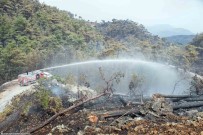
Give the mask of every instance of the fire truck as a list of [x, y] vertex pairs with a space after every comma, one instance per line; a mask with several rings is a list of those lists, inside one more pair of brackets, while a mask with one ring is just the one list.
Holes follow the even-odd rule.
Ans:
[[18, 82], [20, 86], [27, 86], [36, 82], [38, 79], [43, 78], [49, 78], [53, 76], [51, 74], [47, 72], [43, 72], [39, 70], [37, 70], [35, 71], [29, 72], [18, 75]]

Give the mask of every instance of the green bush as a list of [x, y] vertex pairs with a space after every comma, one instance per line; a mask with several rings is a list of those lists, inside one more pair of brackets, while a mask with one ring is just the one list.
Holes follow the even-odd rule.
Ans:
[[49, 109], [50, 111], [55, 113], [59, 111], [62, 107], [62, 100], [60, 98], [56, 97], [50, 97], [49, 100]]
[[56, 97], [52, 97], [51, 95], [51, 91], [50, 91], [46, 89], [41, 87], [41, 89], [40, 87], [36, 94], [36, 98], [38, 102], [42, 107], [45, 110], [49, 112], [55, 113], [59, 111], [62, 107], [62, 100], [60, 98]]
[[22, 109], [21, 115], [26, 116], [28, 116], [29, 111], [32, 106], [32, 103], [30, 102], [27, 103], [26, 102]]
[[51, 93], [51, 92], [45, 89], [45, 88], [41, 88], [37, 91], [36, 96], [36, 97], [40, 104], [44, 109], [48, 109], [49, 105], [49, 101]]

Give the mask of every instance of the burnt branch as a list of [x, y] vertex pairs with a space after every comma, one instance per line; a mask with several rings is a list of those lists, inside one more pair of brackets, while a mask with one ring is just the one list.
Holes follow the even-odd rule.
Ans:
[[56, 119], [57, 117], [62, 115], [80, 106], [86, 103], [99, 98], [106, 95], [107, 94], [109, 93], [102, 93], [94, 97], [87, 99], [84, 100], [76, 104], [75, 104], [68, 108], [54, 115], [47, 120], [45, 122], [38, 126], [30, 130], [29, 133], [34, 133], [44, 127], [52, 121]]
[[118, 72], [114, 73], [110, 78], [110, 79], [107, 80], [101, 67], [100, 66], [99, 71], [100, 75], [102, 80], [104, 81], [106, 85], [104, 89], [103, 90], [104, 93], [107, 92], [111, 94], [113, 94], [113, 83], [116, 82], [117, 84], [121, 81], [119, 80], [124, 77], [124, 74], [120, 72]]
[[54, 115], [47, 120], [45, 122], [38, 126], [30, 130], [29, 133], [34, 133], [44, 127], [52, 121], [56, 119], [57, 117], [69, 112], [70, 111], [84, 104], [93, 100], [95, 100], [103, 96], [108, 95], [113, 93], [112, 88], [114, 80], [116, 80], [117, 83], [121, 77], [124, 77], [124, 75], [120, 73], [116, 73], [111, 76], [109, 80], [106, 80], [106, 79], [103, 72], [102, 71], [100, 67], [100, 72], [102, 79], [103, 80], [104, 80], [106, 84], [106, 88], [104, 88], [103, 92], [100, 94], [96, 96], [91, 98], [87, 98], [86, 96], [82, 96], [81, 98], [77, 100], [77, 102], [70, 107]]

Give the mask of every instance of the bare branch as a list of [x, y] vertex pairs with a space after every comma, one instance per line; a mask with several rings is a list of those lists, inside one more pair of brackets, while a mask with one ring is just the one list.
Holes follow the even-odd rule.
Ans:
[[109, 93], [102, 93], [94, 97], [87, 99], [83, 100], [80, 102], [76, 104], [75, 104], [68, 108], [54, 115], [50, 118], [47, 120], [42, 124], [30, 130], [29, 133], [33, 133], [39, 130], [48, 124], [52, 121], [55, 120], [58, 116], [62, 116], [61, 115], [66, 113], [84, 104], [91, 101], [99, 98]]

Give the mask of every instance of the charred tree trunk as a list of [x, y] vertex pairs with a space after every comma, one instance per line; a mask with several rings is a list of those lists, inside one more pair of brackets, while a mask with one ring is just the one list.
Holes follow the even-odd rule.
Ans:
[[183, 100], [185, 101], [203, 101], [203, 97], [199, 97], [195, 98], [187, 98]]
[[192, 97], [196, 97], [198, 96], [188, 95], [161, 95], [162, 97], [167, 98], [187, 98]]
[[[183, 96], [183, 97], [175, 95], [176, 96], [174, 96], [170, 99], [174, 102], [177, 102], [181, 100], [188, 101], [203, 101], [203, 95], [192, 95], [188, 97], [187, 96]], [[167, 98], [172, 97], [170, 96], [164, 96]]]
[[173, 108], [174, 110], [186, 108], [191, 108], [203, 106], [203, 101], [199, 102], [189, 102], [182, 104], [173, 106]]

